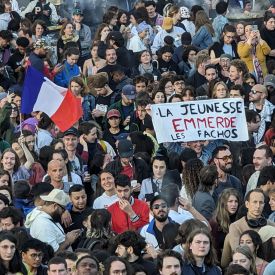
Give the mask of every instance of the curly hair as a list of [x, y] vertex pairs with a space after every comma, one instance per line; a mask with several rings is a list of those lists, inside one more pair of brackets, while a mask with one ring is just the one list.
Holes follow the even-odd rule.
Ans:
[[204, 166], [202, 161], [198, 159], [191, 159], [186, 162], [185, 167], [183, 170], [182, 176], [182, 180], [184, 184], [186, 191], [187, 195], [193, 198], [194, 195], [198, 189], [198, 187], [200, 183], [200, 171], [203, 167]]

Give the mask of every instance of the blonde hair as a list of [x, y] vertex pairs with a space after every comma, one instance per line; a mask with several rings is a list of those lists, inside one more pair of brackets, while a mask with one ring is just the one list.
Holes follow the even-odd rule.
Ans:
[[233, 253], [232, 256], [237, 253], [239, 253], [245, 256], [251, 263], [249, 270], [250, 274], [255, 275], [259, 274], [257, 272], [256, 265], [256, 261], [255, 257], [251, 251], [248, 246], [244, 245], [242, 246], [238, 246]]
[[227, 85], [222, 81], [220, 81], [218, 82], [214, 85], [212, 92], [212, 96], [210, 97], [215, 98], [217, 98], [217, 91], [218, 85], [223, 85], [226, 91], [226, 97], [228, 97], [228, 91], [229, 93]]

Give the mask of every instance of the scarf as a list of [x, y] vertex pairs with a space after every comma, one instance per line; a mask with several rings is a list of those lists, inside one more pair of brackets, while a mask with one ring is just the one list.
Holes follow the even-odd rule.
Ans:
[[[253, 134], [254, 140], [254, 141], [256, 145], [261, 142], [264, 136], [266, 128], [266, 122], [270, 122], [271, 120], [271, 118], [274, 108], [273, 104], [271, 103], [267, 100], [265, 100], [263, 107], [260, 113], [259, 113], [261, 117], [261, 121], [260, 126], [258, 132]], [[256, 109], [255, 105], [251, 102], [249, 105], [249, 109], [252, 110], [256, 111]]]
[[64, 45], [65, 44], [69, 42], [77, 42], [79, 40], [79, 36], [74, 34], [72, 36], [66, 37], [65, 35], [61, 35], [63, 36], [61, 37], [63, 41]]
[[255, 74], [257, 81], [259, 84], [263, 84], [264, 83], [264, 79], [262, 69], [258, 59], [256, 56], [256, 48], [257, 44], [255, 44], [254, 46], [253, 44], [252, 51], [253, 65]]
[[148, 69], [144, 68], [144, 67], [141, 63], [138, 68], [139, 71], [141, 75], [146, 74], [144, 73], [148, 73], [152, 74], [153, 70], [153, 66], [151, 63], [150, 66]]

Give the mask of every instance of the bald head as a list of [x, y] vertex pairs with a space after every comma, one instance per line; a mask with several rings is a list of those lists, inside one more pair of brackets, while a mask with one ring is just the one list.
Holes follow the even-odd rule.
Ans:
[[62, 179], [65, 174], [65, 165], [64, 161], [56, 160], [52, 160], [48, 163], [48, 167], [47, 172], [49, 176], [51, 179], [51, 183], [61, 183], [62, 181]]

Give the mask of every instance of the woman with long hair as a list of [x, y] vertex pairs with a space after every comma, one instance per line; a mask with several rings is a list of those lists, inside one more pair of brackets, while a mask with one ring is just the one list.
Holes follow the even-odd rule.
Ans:
[[0, 235], [0, 274], [14, 274], [18, 272], [21, 272], [21, 263], [19, 253], [17, 249], [16, 250], [17, 241], [15, 237], [11, 234], [6, 232], [1, 232]]
[[111, 30], [110, 29], [108, 25], [109, 24], [103, 23], [99, 25], [95, 33], [94, 39], [94, 43], [95, 41], [99, 41], [105, 44], [106, 44], [106, 41], [107, 37]]
[[138, 65], [136, 69], [135, 67], [133, 74], [133, 77], [137, 75], [151, 74], [157, 77], [158, 80], [160, 77], [160, 73], [158, 69], [156, 68], [155, 63], [153, 65], [152, 61], [152, 57], [151, 53], [147, 50], [145, 50], [139, 53], [138, 61]]
[[254, 74], [258, 83], [263, 85], [264, 78], [267, 73], [266, 61], [266, 57], [268, 56], [271, 51], [271, 49], [266, 42], [262, 39], [259, 30], [254, 30], [252, 25], [245, 25], [245, 34], [246, 40], [238, 42], [237, 50], [241, 60], [245, 62], [248, 68], [249, 72]]
[[242, 246], [246, 245], [250, 249], [253, 254], [255, 258], [255, 260], [257, 272], [258, 275], [263, 275], [266, 265], [267, 267], [268, 262], [257, 256], [258, 250], [261, 245], [262, 245], [262, 241], [260, 236], [256, 231], [252, 230], [248, 230], [246, 231], [245, 231], [241, 234], [240, 239], [239, 245]]
[[76, 76], [71, 78], [69, 83], [69, 87], [72, 92], [76, 97], [81, 99], [81, 103], [83, 112], [83, 117], [82, 117], [84, 121], [88, 121], [93, 119], [91, 112], [95, 109], [95, 98], [92, 94], [88, 93], [88, 88], [84, 82], [82, 77], [78, 76]]
[[106, 61], [98, 56], [98, 47], [100, 43], [100, 41], [94, 41], [91, 47], [91, 58], [85, 60], [83, 67], [83, 75], [86, 77], [91, 75], [95, 75], [97, 72], [99, 70], [105, 66], [106, 65]]
[[220, 259], [225, 237], [229, 231], [229, 227], [231, 223], [235, 222], [236, 218], [237, 212], [241, 204], [241, 198], [238, 191], [233, 188], [228, 188], [223, 191], [220, 196], [218, 200], [217, 207], [212, 219], [211, 218], [210, 223], [212, 230], [211, 232], [214, 239], [214, 244], [218, 255], [218, 259]]
[[187, 31], [184, 25], [184, 24], [181, 23], [181, 12], [180, 7], [179, 7], [175, 5], [171, 5], [168, 10], [168, 14], [167, 15], [173, 19], [173, 25], [181, 28], [185, 31]]
[[250, 273], [250, 275], [257, 275], [256, 265], [255, 260], [255, 258], [248, 246], [244, 245], [245, 246], [241, 246], [237, 247], [233, 253], [232, 257], [233, 259], [232, 263], [234, 264], [238, 264], [242, 266], [247, 269]]
[[117, 25], [118, 20], [118, 16], [117, 12], [111, 11], [110, 10], [106, 12], [103, 16], [103, 23], [107, 24], [109, 26], [110, 30], [115, 31], [119, 31], [119, 27]]
[[97, 248], [101, 248], [103, 244], [114, 236], [114, 234], [111, 229], [111, 214], [105, 209], [95, 209], [89, 218], [89, 223], [87, 229], [87, 231], [85, 237], [81, 240], [79, 244], [79, 248], [88, 248], [89, 250], [93, 250]]
[[33, 157], [32, 160], [30, 156], [30, 159], [23, 165], [21, 165], [20, 160], [17, 154], [13, 149], [9, 148], [3, 152], [3, 153], [0, 159], [1, 160], [0, 167], [8, 172], [9, 172], [13, 182], [15, 181], [24, 179], [27, 180], [30, 178], [30, 166], [32, 165]]
[[213, 244], [211, 235], [209, 230], [202, 228], [192, 231], [189, 236], [185, 245], [185, 252], [184, 256], [185, 262], [182, 268], [182, 274], [194, 275], [203, 274], [210, 274], [221, 275], [222, 273], [220, 269], [216, 266], [217, 260], [216, 253]]
[[35, 42], [39, 39], [45, 39], [47, 44], [50, 44], [46, 36], [45, 35], [46, 30], [47, 32], [47, 27], [44, 21], [38, 19], [37, 21], [36, 19], [32, 25], [32, 29], [31, 27], [32, 33], [32, 41]]
[[199, 50], [202, 50], [207, 48], [213, 44], [213, 38], [215, 34], [212, 24], [209, 18], [205, 12], [206, 11], [201, 10], [196, 13], [195, 25], [196, 27], [196, 32], [192, 39], [192, 45], [196, 46]]
[[172, 249], [180, 253], [182, 256], [183, 258], [185, 251], [185, 245], [188, 237], [191, 233], [192, 232], [201, 228], [208, 229], [205, 223], [204, 223], [199, 220], [195, 219], [189, 219], [182, 223], [178, 229], [178, 236], [176, 237], [176, 241], [178, 244]]
[[192, 202], [192, 206], [199, 212], [209, 221], [212, 217], [216, 207], [215, 202], [212, 196], [213, 191], [215, 186], [217, 183], [218, 176], [218, 172], [216, 166], [217, 165], [210, 165], [203, 167], [200, 171], [200, 184], [198, 188], [198, 189], [194, 195]]
[[198, 189], [200, 182], [200, 171], [203, 167], [204, 166], [202, 161], [198, 159], [191, 159], [187, 161], [183, 170], [182, 176], [182, 180], [183, 186], [181, 192], [181, 197], [183, 197], [189, 200], [190, 201], [192, 201], [194, 195]]
[[227, 85], [222, 81], [219, 81], [215, 83], [213, 88], [211, 92], [212, 93], [211, 98], [217, 99], [221, 99], [228, 98], [229, 96]]
[[63, 57], [66, 48], [66, 44], [72, 42], [74, 42], [80, 51], [81, 51], [81, 46], [79, 38], [80, 37], [76, 34], [74, 26], [70, 21], [68, 21], [64, 23], [60, 31], [60, 33], [59, 38], [57, 42], [57, 52], [58, 60], [61, 62], [64, 56]]

